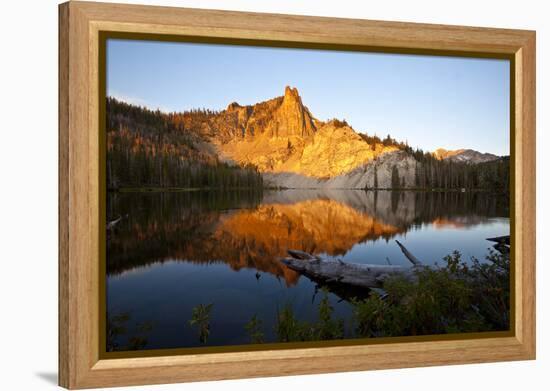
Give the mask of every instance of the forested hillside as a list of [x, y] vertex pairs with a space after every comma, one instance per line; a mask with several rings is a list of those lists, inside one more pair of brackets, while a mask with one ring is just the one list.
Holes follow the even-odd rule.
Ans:
[[509, 170], [509, 157], [503, 157], [492, 161], [474, 164], [466, 162], [458, 162], [451, 160], [442, 160], [438, 159], [431, 154], [420, 151], [415, 151], [414, 156], [418, 163], [415, 174], [415, 187], [422, 188], [457, 189], [457, 188], [472, 189], [483, 189], [501, 192], [508, 192], [510, 179]]
[[[490, 190], [500, 192], [508, 192], [510, 184], [509, 156], [495, 158], [495, 159], [478, 163], [465, 160], [443, 159], [436, 154], [412, 148], [406, 143], [400, 142], [394, 139], [389, 135], [382, 139], [376, 136], [370, 136], [362, 134], [363, 139], [371, 145], [394, 146], [408, 154], [413, 156], [417, 164], [414, 174], [414, 188], [421, 189], [431, 188], [442, 189], [469, 189]], [[392, 166], [391, 188], [403, 188], [403, 179], [396, 168]]]
[[262, 187], [262, 176], [253, 166], [234, 166], [219, 161], [215, 153], [210, 150], [201, 135], [195, 130], [200, 122], [215, 114], [209, 111], [201, 110], [176, 114], [165, 114], [158, 111], [154, 111], [120, 102], [113, 98], [107, 99], [107, 183], [109, 188], [133, 187], [238, 188]]
[[247, 106], [231, 103], [226, 110], [218, 111], [203, 109], [172, 113], [163, 113], [121, 102], [113, 98], [107, 98], [107, 184], [110, 189], [134, 187], [185, 188], [227, 188], [294, 187], [316, 188], [322, 187], [366, 189], [462, 189], [507, 192], [509, 188], [509, 158], [486, 154], [471, 150], [457, 150], [448, 156], [411, 148], [408, 143], [395, 140], [389, 135], [382, 139], [377, 136], [357, 132], [344, 120], [333, 119], [325, 122], [316, 119], [303, 104], [297, 90], [286, 87], [284, 96]]

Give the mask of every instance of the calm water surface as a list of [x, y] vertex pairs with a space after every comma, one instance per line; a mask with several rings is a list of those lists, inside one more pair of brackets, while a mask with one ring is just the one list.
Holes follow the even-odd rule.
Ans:
[[[407, 261], [394, 241], [399, 239], [418, 258], [427, 264], [442, 263], [442, 258], [454, 250], [461, 251], [464, 260], [474, 256], [482, 260], [491, 244], [484, 238], [509, 234], [509, 199], [488, 193], [286, 190], [262, 192], [109, 193], [107, 205], [109, 220], [127, 215], [109, 236], [107, 248], [107, 314], [119, 329], [107, 339], [112, 349], [123, 350], [131, 348], [157, 349], [201, 346], [197, 331], [189, 325], [192, 309], [199, 304], [213, 303], [207, 346], [248, 344], [250, 340], [244, 326], [255, 314], [261, 321], [267, 342], [276, 342], [274, 327], [278, 311], [290, 304], [297, 318], [316, 322], [319, 302], [324, 296], [311, 281], [286, 268], [278, 261], [290, 248], [357, 263], [408, 265]], [[347, 301], [336, 294], [328, 293], [335, 317], [344, 319], [350, 328], [351, 308]]]

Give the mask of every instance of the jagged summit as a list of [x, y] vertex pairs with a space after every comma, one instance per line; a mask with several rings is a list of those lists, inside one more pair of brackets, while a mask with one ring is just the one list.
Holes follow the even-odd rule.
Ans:
[[255, 139], [259, 137], [284, 138], [296, 136], [303, 137], [311, 137], [317, 129], [315, 123], [320, 121], [315, 120], [309, 111], [304, 105], [297, 89], [287, 86], [283, 95], [272, 99], [251, 105], [243, 106], [236, 102], [230, 103], [224, 111], [209, 124], [210, 135], [223, 144], [238, 139]]
[[275, 137], [300, 136], [305, 137], [313, 135], [316, 130], [313, 119], [308, 109], [303, 104], [297, 89], [286, 86], [284, 96], [281, 105], [276, 113], [274, 117], [276, 124], [274, 131]]
[[285, 88], [284, 99], [293, 100], [299, 101], [301, 104], [301, 98], [297, 89], [297, 88], [289, 86], [286, 86]]

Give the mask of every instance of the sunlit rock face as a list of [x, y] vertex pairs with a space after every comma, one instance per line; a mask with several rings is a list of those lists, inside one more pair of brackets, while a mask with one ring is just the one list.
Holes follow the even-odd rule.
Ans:
[[303, 104], [300, 96], [296, 88], [286, 87], [284, 96], [282, 96], [252, 105], [242, 106], [235, 102], [229, 104], [227, 108], [209, 122], [205, 123], [206, 133], [216, 143], [225, 144], [232, 141], [237, 142], [254, 140], [261, 136], [269, 138], [282, 138], [291, 137], [306, 138], [312, 136], [316, 130], [313, 117], [309, 111]]
[[390, 146], [385, 147], [380, 144], [373, 147], [367, 143], [349, 126], [338, 126], [333, 122], [329, 122], [318, 130], [311, 143], [306, 144], [302, 152], [298, 169], [292, 172], [316, 178], [329, 179], [345, 174], [349, 174], [355, 169], [364, 165], [390, 152], [396, 152], [398, 148]]
[[268, 125], [270, 135], [276, 137], [288, 137], [292, 136], [309, 137], [313, 135], [316, 129], [313, 122], [313, 119], [308, 109], [304, 106], [296, 88], [291, 88], [287, 86], [285, 89], [285, 94], [281, 104], [275, 113], [273, 122]]
[[271, 186], [292, 188], [307, 187], [342, 188], [391, 187], [391, 172], [395, 165], [400, 176], [404, 178], [402, 185], [406, 187], [413, 186], [414, 176], [415, 160], [394, 146], [386, 146], [382, 144], [369, 144], [352, 128], [344, 122], [334, 120], [326, 122], [314, 118], [303, 102], [296, 88], [286, 87], [284, 96], [249, 106], [242, 106], [232, 102], [211, 125], [216, 129], [210, 132], [212, 142], [217, 146], [221, 159], [243, 165], [252, 164], [262, 172]]

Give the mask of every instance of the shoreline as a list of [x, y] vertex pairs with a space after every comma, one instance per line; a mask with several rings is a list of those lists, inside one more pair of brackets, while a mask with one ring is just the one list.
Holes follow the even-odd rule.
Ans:
[[124, 187], [107, 189], [107, 193], [138, 193], [161, 192], [220, 192], [224, 191], [239, 192], [287, 191], [288, 190], [327, 191], [363, 191], [367, 192], [380, 191], [405, 192], [451, 193], [490, 193], [502, 195], [509, 195], [509, 191], [497, 191], [490, 189], [482, 189], [478, 188], [474, 189], [455, 188], [451, 189], [437, 188], [348, 188], [302, 187], [298, 188], [278, 187], [235, 187], [223, 188], [201, 187], [195, 188], [143, 186], [145, 187]]

